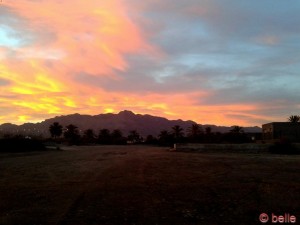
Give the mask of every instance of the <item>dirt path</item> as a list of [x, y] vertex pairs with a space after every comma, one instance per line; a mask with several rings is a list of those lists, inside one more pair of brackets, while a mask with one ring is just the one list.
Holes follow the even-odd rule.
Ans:
[[128, 225], [211, 224], [259, 224], [258, 218], [261, 212], [272, 213], [290, 213], [296, 215], [300, 219], [299, 211], [300, 195], [299, 156], [290, 156], [202, 153], [198, 154], [192, 153], [169, 152], [167, 148], [160, 148], [140, 146], [111, 146], [101, 147], [77, 147], [67, 148], [63, 151], [53, 151], [43, 153], [21, 154], [0, 154], [0, 225], [36, 225], [40, 224], [79, 225]]

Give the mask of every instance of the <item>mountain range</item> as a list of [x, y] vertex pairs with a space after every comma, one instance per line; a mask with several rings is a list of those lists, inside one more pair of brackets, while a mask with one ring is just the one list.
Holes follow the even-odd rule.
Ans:
[[[179, 120], [169, 120], [165, 118], [149, 115], [134, 114], [133, 112], [125, 110], [115, 114], [111, 113], [95, 115], [82, 115], [78, 114], [64, 115], [51, 118], [39, 123], [26, 123], [22, 125], [18, 125], [7, 123], [0, 125], [0, 132], [3, 134], [8, 133], [12, 133], [14, 134], [19, 133], [27, 135], [42, 135], [47, 138], [50, 135], [49, 130], [49, 126], [55, 122], [59, 123], [64, 127], [70, 124], [76, 125], [80, 130], [82, 132], [87, 129], [93, 129], [97, 133], [101, 129], [105, 128], [111, 130], [120, 129], [125, 136], [132, 130], [135, 130], [144, 137], [150, 134], [156, 136], [163, 130], [168, 130], [170, 131], [173, 126], [178, 125], [182, 127], [186, 131], [188, 127], [197, 122], [189, 120], [187, 121]], [[233, 127], [219, 126], [206, 124], [204, 125], [198, 124], [204, 128], [210, 126], [213, 132], [220, 132], [222, 133], [229, 132]], [[243, 127], [244, 131], [250, 133], [256, 133], [261, 132], [261, 128], [256, 126], [257, 127]]]

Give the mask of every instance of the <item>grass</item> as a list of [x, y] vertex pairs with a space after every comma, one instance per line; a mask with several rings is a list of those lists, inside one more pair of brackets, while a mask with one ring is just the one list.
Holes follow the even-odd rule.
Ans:
[[141, 146], [102, 146], [78, 147], [64, 147], [65, 151], [49, 151], [26, 153], [0, 153], [0, 225], [13, 225], [17, 224], [28, 225], [40, 224], [79, 225], [111, 225], [124, 224], [147, 225], [222, 224], [260, 224], [259, 218], [260, 213], [277, 214], [290, 213], [300, 219], [299, 209], [300, 199], [300, 157], [291, 155], [224, 153], [208, 153], [170, 152], [165, 148]]

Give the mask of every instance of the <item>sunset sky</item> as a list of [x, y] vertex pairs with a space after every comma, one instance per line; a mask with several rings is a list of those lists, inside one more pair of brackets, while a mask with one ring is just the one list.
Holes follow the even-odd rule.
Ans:
[[125, 109], [142, 114], [149, 114], [174, 119], [193, 120], [201, 124], [253, 126], [274, 121], [286, 121], [288, 116], [300, 113], [300, 1], [262, 0], [102, 0], [3, 0], [0, 4], [0, 124], [7, 122], [22, 124], [26, 122], [38, 122], [55, 116], [77, 113], [94, 115], [110, 112], [116, 113]]

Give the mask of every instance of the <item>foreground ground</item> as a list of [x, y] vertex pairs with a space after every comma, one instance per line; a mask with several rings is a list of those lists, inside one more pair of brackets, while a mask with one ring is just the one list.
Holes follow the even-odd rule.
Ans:
[[288, 213], [295, 215], [300, 223], [300, 156], [284, 156], [264, 154], [202, 153], [171, 152], [164, 148], [137, 146], [100, 146], [96, 147], [69, 147], [62, 151], [37, 152], [33, 153], [0, 154], [0, 225], [37, 225], [42, 224], [77, 225], [175, 225], [206, 224], [210, 225], [219, 224], [260, 224], [258, 216], [262, 213], [281, 215]]

